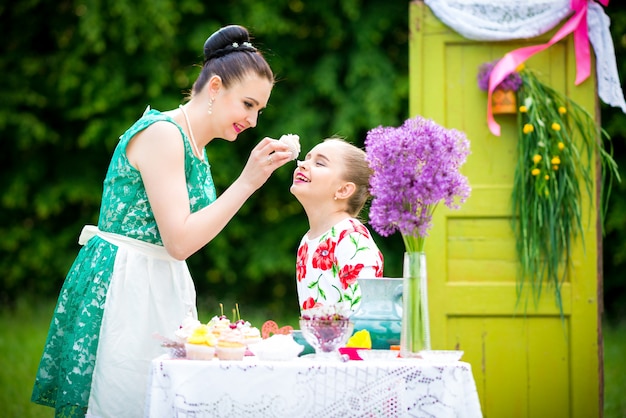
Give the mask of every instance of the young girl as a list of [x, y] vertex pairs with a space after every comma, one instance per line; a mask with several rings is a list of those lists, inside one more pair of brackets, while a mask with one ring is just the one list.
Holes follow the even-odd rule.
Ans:
[[369, 197], [368, 184], [371, 171], [366, 160], [364, 151], [340, 139], [330, 138], [315, 146], [306, 156], [304, 161], [298, 161], [290, 190], [303, 206], [308, 218], [310, 229], [302, 239], [298, 248], [296, 269], [298, 297], [301, 310], [322, 306], [339, 305], [353, 312], [358, 308], [361, 298], [361, 293], [357, 279], [361, 277], [383, 277], [383, 257], [367, 228], [356, 218]]

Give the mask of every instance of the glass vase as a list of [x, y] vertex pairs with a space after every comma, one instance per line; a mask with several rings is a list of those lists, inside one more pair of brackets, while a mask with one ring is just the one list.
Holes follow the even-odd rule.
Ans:
[[403, 300], [402, 325], [400, 347], [400, 353], [401, 357], [407, 358], [418, 357], [420, 350], [430, 350], [430, 334], [428, 308], [426, 256], [424, 252], [407, 252], [404, 254], [403, 277]]

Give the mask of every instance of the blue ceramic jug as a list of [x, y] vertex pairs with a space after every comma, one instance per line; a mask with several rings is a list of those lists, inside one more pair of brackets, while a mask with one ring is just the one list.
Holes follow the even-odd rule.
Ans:
[[400, 345], [400, 340], [402, 309], [402, 296], [403, 278], [359, 278], [358, 280], [362, 295], [361, 303], [358, 309], [350, 318], [354, 323], [354, 333], [365, 328], [370, 334], [373, 349], [389, 349], [391, 345]]

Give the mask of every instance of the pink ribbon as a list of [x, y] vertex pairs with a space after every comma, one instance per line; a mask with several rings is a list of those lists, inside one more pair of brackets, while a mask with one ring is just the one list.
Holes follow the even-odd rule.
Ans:
[[[493, 117], [491, 100], [493, 92], [498, 85], [522, 63], [535, 54], [546, 49], [573, 32], [576, 60], [576, 80], [574, 84], [578, 85], [588, 78], [590, 74], [590, 49], [588, 36], [587, 19], [588, 0], [571, 0], [571, 8], [575, 13], [546, 44], [519, 48], [504, 55], [493, 68], [489, 80], [487, 112], [487, 120], [490, 131], [496, 136], [500, 136], [500, 126]], [[598, 0], [604, 7], [608, 6], [609, 0]]]

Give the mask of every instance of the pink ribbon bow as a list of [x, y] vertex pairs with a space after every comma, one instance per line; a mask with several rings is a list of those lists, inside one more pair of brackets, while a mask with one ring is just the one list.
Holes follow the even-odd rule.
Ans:
[[[576, 60], [576, 80], [574, 84], [578, 85], [588, 78], [590, 74], [590, 51], [587, 22], [588, 0], [571, 0], [571, 8], [574, 12], [573, 16], [563, 25], [550, 41], [545, 44], [519, 48], [504, 55], [493, 68], [489, 80], [487, 112], [487, 120], [490, 131], [496, 136], [500, 136], [500, 126], [493, 117], [491, 100], [493, 92], [498, 85], [522, 63], [535, 54], [546, 49], [573, 32]], [[603, 6], [608, 7], [609, 0], [598, 0]]]

